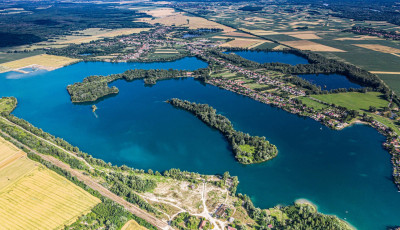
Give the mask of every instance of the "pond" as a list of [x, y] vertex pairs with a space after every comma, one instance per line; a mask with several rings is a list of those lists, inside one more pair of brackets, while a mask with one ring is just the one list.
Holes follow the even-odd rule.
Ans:
[[263, 64], [266, 63], [276, 63], [274, 62], [289, 64], [293, 65], [300, 64], [309, 64], [308, 60], [304, 58], [291, 53], [283, 52], [277, 52], [257, 51], [229, 51], [224, 53], [233, 53], [249, 60]]

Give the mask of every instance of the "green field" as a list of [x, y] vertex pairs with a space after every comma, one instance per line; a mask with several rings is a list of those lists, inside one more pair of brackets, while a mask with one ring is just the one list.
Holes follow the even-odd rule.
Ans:
[[4, 112], [9, 113], [11, 112], [15, 109], [16, 105], [17, 102], [15, 98], [0, 98], [0, 113]]
[[255, 152], [255, 148], [254, 146], [246, 145], [239, 145], [239, 149], [244, 152], [250, 153], [254, 153]]
[[328, 103], [337, 105], [345, 107], [349, 109], [356, 110], [361, 110], [365, 111], [369, 109], [369, 106], [373, 106], [379, 109], [387, 106], [389, 102], [382, 98], [382, 93], [374, 92], [363, 93], [355, 92], [349, 92], [347, 93], [330, 94], [312, 95], [311, 97], [315, 98]]
[[37, 55], [42, 54], [45, 52], [43, 51], [34, 51], [30, 52], [14, 53], [12, 53], [0, 52], [0, 63], [3, 63], [18, 60], [24, 58], [33, 56]]
[[299, 97], [298, 99], [302, 101], [302, 103], [303, 103], [307, 106], [315, 109], [316, 110], [321, 110], [327, 107], [327, 106], [316, 101], [311, 99], [308, 97]]
[[377, 74], [379, 78], [380, 78], [388, 85], [389, 85], [392, 90], [398, 95], [400, 95], [400, 74]]

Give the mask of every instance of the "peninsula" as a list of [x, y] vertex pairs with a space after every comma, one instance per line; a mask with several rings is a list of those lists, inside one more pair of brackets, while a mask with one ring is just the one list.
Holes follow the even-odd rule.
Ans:
[[144, 83], [147, 85], [154, 85], [158, 80], [174, 78], [186, 76], [190, 75], [187, 71], [176, 70], [168, 69], [170, 70], [154, 69], [149, 70], [139, 69], [135, 69], [131, 70], [128, 70], [120, 74], [113, 74], [106, 76], [91, 76], [87, 77], [81, 82], [76, 83], [67, 86], [68, 93], [70, 94], [71, 100], [74, 103], [92, 102], [97, 100], [108, 95], [117, 94], [120, 92], [116, 86], [110, 87], [107, 85], [112, 82], [120, 79], [124, 79], [127, 81], [132, 81], [138, 79], [144, 79]]
[[267, 161], [277, 156], [278, 151], [275, 145], [268, 142], [265, 137], [251, 136], [242, 132], [235, 130], [228, 118], [216, 113], [216, 110], [212, 107], [206, 104], [199, 104], [174, 98], [173, 99], [166, 101], [175, 107], [191, 112], [193, 114], [209, 126], [214, 128], [221, 132], [229, 142], [235, 155], [235, 157], [240, 163], [245, 164], [261, 163], [262, 162]]

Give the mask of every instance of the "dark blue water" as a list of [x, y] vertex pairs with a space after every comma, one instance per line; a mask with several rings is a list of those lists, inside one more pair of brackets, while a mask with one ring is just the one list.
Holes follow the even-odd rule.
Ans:
[[277, 52], [255, 51], [232, 51], [234, 52], [229, 51], [224, 53], [234, 53], [240, 56], [249, 60], [257, 62], [262, 64], [267, 63], [273, 63], [277, 62], [282, 63], [294, 65], [299, 64], [309, 64], [308, 60], [304, 58], [290, 53], [281, 52]]
[[345, 75], [335, 74], [306, 74], [302, 75], [297, 76], [306, 80], [315, 85], [320, 86], [322, 90], [329, 90], [343, 88], [352, 88], [356, 89], [361, 88], [361, 86], [348, 80]]
[[198, 37], [201, 35], [191, 34], [185, 34], [181, 37], [185, 39], [187, 38], [191, 38]]
[[[174, 167], [207, 174], [222, 173], [227, 170], [240, 179], [239, 192], [249, 194], [257, 206], [265, 208], [281, 204], [291, 204], [295, 199], [304, 198], [317, 204], [321, 212], [338, 215], [360, 229], [383, 229], [388, 225], [400, 225], [400, 197], [391, 181], [391, 167], [389, 154], [380, 147], [385, 138], [368, 126], [357, 125], [340, 131], [333, 131], [312, 120], [299, 117], [231, 92], [209, 85], [204, 85], [193, 79], [178, 79], [161, 81], [151, 87], [145, 87], [143, 81], [139, 80], [128, 83], [122, 80], [112, 83], [120, 89], [120, 94], [97, 103], [98, 109], [94, 115], [90, 105], [74, 105], [70, 101], [66, 86], [78, 81], [89, 75], [118, 73], [130, 68], [163, 68], [192, 69], [205, 67], [206, 64], [194, 58], [186, 58], [175, 62], [138, 64], [130, 63], [80, 63], [49, 72], [22, 78], [8, 78], [9, 74], [0, 74], [0, 96], [17, 96], [19, 104], [14, 114], [55, 135], [63, 138], [94, 156], [119, 165], [125, 164], [136, 168], [162, 170]], [[262, 164], [244, 166], [235, 161], [227, 143], [220, 133], [208, 127], [192, 115], [182, 110], [176, 109], [163, 101], [174, 97], [209, 104], [231, 120], [237, 129], [255, 135], [263, 135], [279, 148], [278, 158]]]

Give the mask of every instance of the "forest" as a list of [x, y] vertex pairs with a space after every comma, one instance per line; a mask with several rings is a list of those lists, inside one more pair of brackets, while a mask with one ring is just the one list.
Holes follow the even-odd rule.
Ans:
[[218, 114], [214, 108], [206, 104], [199, 104], [174, 98], [173, 99], [166, 101], [173, 106], [187, 111], [193, 114], [209, 126], [216, 129], [221, 132], [231, 145], [235, 157], [240, 163], [245, 164], [260, 163], [271, 159], [277, 156], [278, 151], [275, 145], [269, 143], [265, 138], [266, 137], [250, 136], [249, 134], [238, 131], [236, 131], [230, 121], [224, 116]]
[[77, 103], [88, 102], [95, 101], [105, 96], [114, 94], [118, 94], [119, 90], [114, 86], [109, 88], [108, 84], [116, 80], [120, 79], [124, 79], [127, 81], [132, 81], [138, 79], [144, 79], [144, 83], [147, 85], [154, 85], [159, 80], [175, 78], [187, 76], [187, 71], [168, 69], [169, 70], [155, 69], [148, 70], [140, 69], [134, 69], [132, 70], [128, 70], [123, 73], [119, 74], [114, 74], [106, 76], [91, 76], [87, 77], [80, 83], [76, 83], [67, 86], [68, 93], [70, 94], [72, 102]]
[[242, 201], [242, 205], [246, 210], [250, 217], [256, 221], [260, 225], [260, 229], [268, 229], [268, 224], [272, 225], [276, 229], [290, 229], [288, 230], [302, 229], [325, 230], [325, 229], [336, 230], [348, 230], [352, 229], [346, 223], [335, 216], [325, 215], [318, 212], [316, 208], [310, 204], [301, 204], [295, 203], [294, 205], [286, 206], [276, 206], [274, 211], [279, 210], [282, 216], [288, 217], [280, 220], [275, 216], [269, 215], [266, 210], [264, 210], [255, 207], [251, 200], [247, 195], [243, 195], [239, 193], [238, 196]]
[[74, 31], [83, 30], [89, 28], [104, 28], [108, 29], [131, 28], [152, 27], [151, 25], [143, 22], [134, 22], [135, 18], [151, 17], [149, 15], [132, 10], [121, 8], [108, 4], [72, 3], [48, 2], [44, 1], [30, 2], [24, 2], [20, 1], [8, 6], [11, 8], [21, 8], [25, 10], [17, 14], [0, 14], [0, 47], [28, 44], [35, 42], [47, 40], [60, 35], [70, 35]]

